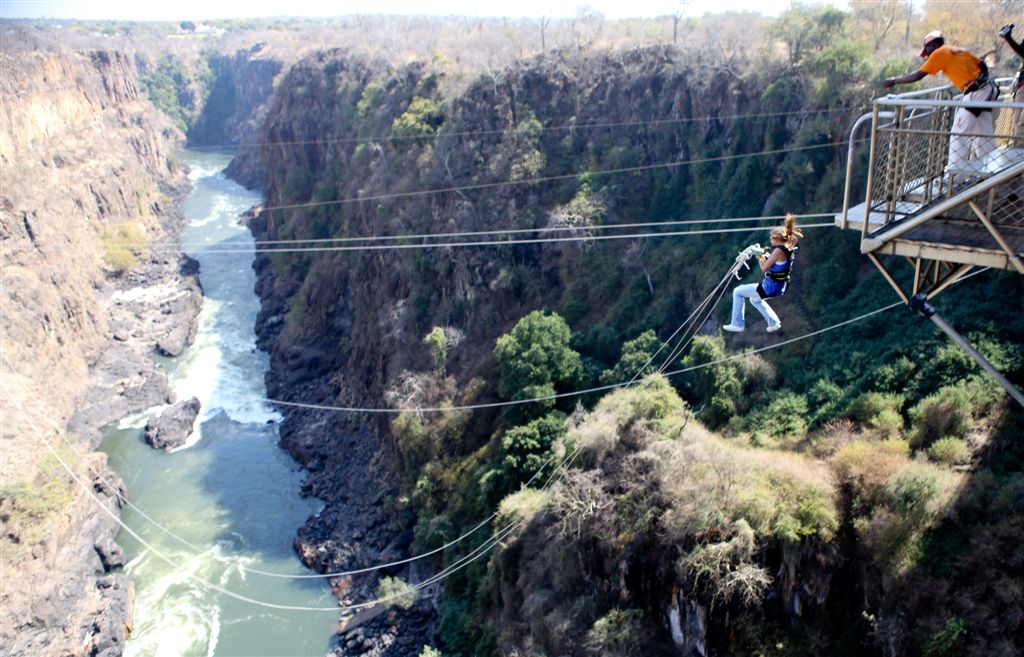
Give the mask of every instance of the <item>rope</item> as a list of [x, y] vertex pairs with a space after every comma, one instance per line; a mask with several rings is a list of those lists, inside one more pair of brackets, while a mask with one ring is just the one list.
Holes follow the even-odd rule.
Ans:
[[[542, 126], [537, 132], [546, 132], [625, 127], [637, 127], [651, 125], [666, 125], [752, 118], [771, 118], [804, 114], [830, 114], [848, 111], [852, 107], [843, 106], [813, 111], [803, 110], [794, 110], [783, 112], [756, 113], [701, 117], [688, 117], [676, 119], [662, 119], [643, 121], [591, 123]], [[190, 150], [255, 148], [266, 147], [324, 145], [346, 143], [368, 143], [394, 141], [423, 140], [423, 135], [396, 135], [392, 134], [387, 136], [339, 138], [312, 140], [270, 141], [232, 144], [205, 144], [201, 146], [189, 146]], [[507, 128], [470, 131], [440, 131], [431, 136], [435, 141], [446, 138], [494, 135], [505, 135], [515, 131], [514, 125]]]

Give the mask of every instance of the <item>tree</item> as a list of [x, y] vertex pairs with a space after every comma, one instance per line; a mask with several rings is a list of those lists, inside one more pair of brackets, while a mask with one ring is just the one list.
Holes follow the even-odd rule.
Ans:
[[677, 44], [678, 34], [678, 27], [683, 17], [685, 10], [690, 5], [690, 0], [677, 0], [673, 7], [672, 20], [673, 18], [673, 45]]
[[435, 362], [437, 369], [443, 373], [445, 368], [448, 348], [448, 342], [444, 330], [440, 327], [434, 327], [431, 332], [426, 335], [423, 342], [429, 347]]
[[538, 471], [550, 455], [551, 446], [565, 431], [564, 415], [558, 412], [554, 412], [534, 420], [527, 424], [511, 428], [502, 439], [502, 447], [504, 454], [502, 466], [508, 485], [508, 489], [513, 489]]
[[659, 350], [661, 344], [653, 330], [648, 330], [631, 340], [623, 344], [621, 357], [615, 367], [602, 373], [600, 377], [600, 383], [604, 385], [630, 382], [634, 377], [640, 378], [654, 371], [656, 366], [651, 357]]
[[556, 386], [573, 384], [582, 372], [581, 356], [570, 347], [571, 331], [563, 318], [557, 314], [535, 311], [522, 318], [510, 332], [498, 338], [495, 350], [500, 372], [499, 393], [509, 399], [522, 399], [553, 394]]
[[539, 23], [542, 47], [542, 54], [546, 53], [546, 31], [551, 21], [551, 16], [544, 15], [539, 19]]
[[196, 27], [195, 23], [191, 21], [181, 21], [179, 25], [180, 29], [184, 32], [195, 32]]
[[791, 9], [783, 13], [771, 28], [772, 35], [782, 40], [787, 46], [791, 65], [796, 65], [802, 62], [806, 55], [820, 50], [832, 42], [837, 35], [841, 34], [846, 17], [845, 13], [833, 7], [817, 7], [794, 5]]
[[[695, 394], [706, 406], [705, 416], [709, 424], [716, 426], [724, 423], [737, 413], [738, 403], [742, 395], [743, 385], [732, 361], [703, 367], [692, 374], [692, 383]], [[696, 336], [693, 341], [690, 353], [683, 360], [684, 366], [691, 367], [704, 365], [721, 360], [726, 356], [724, 340], [721, 336]]]

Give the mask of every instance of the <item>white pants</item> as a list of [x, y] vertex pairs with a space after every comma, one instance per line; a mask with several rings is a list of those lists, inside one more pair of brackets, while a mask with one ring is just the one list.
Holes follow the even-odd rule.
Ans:
[[769, 326], [774, 326], [780, 324], [778, 316], [768, 304], [757, 293], [758, 284], [746, 284], [735, 287], [733, 293], [733, 304], [731, 322], [733, 326], [744, 327], [745, 305], [744, 300], [749, 299], [752, 306], [754, 306], [766, 320]]
[[[979, 171], [972, 161], [982, 158], [993, 151], [996, 145], [994, 137], [993, 112], [989, 109], [976, 116], [965, 108], [956, 109], [954, 123], [951, 131], [947, 169], [948, 173], [970, 175]], [[980, 89], [964, 95], [963, 100], [990, 101], [995, 92], [992, 84], [987, 84]]]

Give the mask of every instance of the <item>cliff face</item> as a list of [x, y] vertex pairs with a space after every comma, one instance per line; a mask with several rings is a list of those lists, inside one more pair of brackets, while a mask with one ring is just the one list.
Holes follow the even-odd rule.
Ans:
[[283, 63], [262, 53], [263, 48], [258, 44], [251, 48], [238, 51], [232, 56], [219, 56], [212, 59], [211, 64], [214, 81], [199, 117], [189, 131], [189, 144], [196, 146], [224, 146], [241, 144], [256, 133], [262, 121], [266, 103], [273, 91], [275, 79], [283, 67]]
[[[131, 609], [129, 580], [111, 572], [123, 559], [113, 540], [118, 527], [70, 480], [42, 441], [49, 441], [109, 508], [116, 508], [116, 497], [97, 477], [117, 481], [99, 455], [81, 455], [96, 447], [96, 427], [123, 412], [166, 400], [166, 385], [144, 354], [152, 343], [133, 350], [127, 346], [146, 331], [110, 323], [115, 288], [139, 281], [139, 273], [111, 277], [112, 256], [142, 253], [146, 241], [171, 237], [179, 222], [170, 198], [188, 185], [169, 151], [183, 137], [140, 94], [132, 61], [118, 53], [64, 54], [36, 51], [1, 55], [0, 160], [4, 180], [0, 196], [0, 235], [3, 278], [3, 400], [4, 426], [2, 519], [4, 523], [3, 643], [11, 655], [120, 654]], [[64, 430], [71, 416], [86, 397], [95, 407], [91, 418], [76, 423], [76, 436]], [[158, 255], [147, 262], [177, 273], [178, 258]], [[103, 393], [88, 386], [98, 370], [104, 372]]]
[[[661, 163], [774, 148], [803, 138], [827, 147], [790, 167], [816, 177], [831, 163], [830, 134], [842, 134], [841, 118], [826, 120], [803, 112], [807, 91], [783, 74], [740, 80], [676, 61], [672, 50], [653, 50], [575, 59], [551, 57], [487, 74], [455, 98], [442, 98], [440, 73], [420, 64], [394, 69], [339, 53], [324, 53], [297, 63], [283, 79], [267, 114], [261, 158], [267, 207], [252, 227], [260, 239], [300, 239], [609, 224], [667, 218], [775, 213], [799, 194], [786, 172], [787, 156], [705, 167], [665, 166]], [[732, 247], [712, 238], [667, 250], [657, 243], [578, 243], [407, 251], [284, 253], [258, 258], [259, 291], [265, 302], [258, 329], [272, 360], [269, 396], [345, 407], [494, 401], [494, 340], [531, 309], [556, 308], [579, 330], [578, 349], [614, 364], [617, 335], [634, 336], [648, 326], [684, 315], [696, 303], [705, 275], [676, 275], [679, 262], [701, 262], [707, 249], [731, 251]], [[302, 529], [296, 547], [317, 569], [340, 570], [384, 561], [404, 551], [414, 535], [402, 525], [412, 519], [385, 501], [402, 491], [403, 451], [380, 419], [310, 410], [290, 411], [281, 442], [311, 471], [306, 489], [328, 502], [325, 510]], [[706, 608], [680, 595], [671, 577], [645, 581], [646, 597], [687, 645], [707, 643]], [[471, 489], [481, 474], [471, 456], [505, 420], [486, 411], [466, 420], [441, 449], [444, 463]], [[459, 392], [438, 380], [424, 338], [434, 325], [460, 337], [449, 351], [445, 369]], [[414, 536], [421, 542], [458, 532], [456, 510], [434, 509], [420, 517]], [[394, 621], [403, 629], [369, 628], [364, 649], [375, 655], [390, 632], [416, 632], [427, 610]], [[453, 486], [449, 477], [436, 471], [424, 487]], [[575, 174], [635, 167], [623, 176]], [[777, 116], [752, 122], [744, 114], [777, 111]], [[477, 487], [480, 509], [495, 501]], [[580, 567], [604, 573], [605, 566], [588, 560]], [[520, 635], [503, 647], [527, 649]], [[734, 176], [745, 181], [742, 189], [727, 190]], [[383, 654], [417, 654], [393, 646]], [[360, 591], [345, 582], [345, 596]], [[529, 597], [529, 590], [501, 595]], [[445, 645], [459, 643], [448, 631]], [[457, 649], [473, 651], [471, 640]]]

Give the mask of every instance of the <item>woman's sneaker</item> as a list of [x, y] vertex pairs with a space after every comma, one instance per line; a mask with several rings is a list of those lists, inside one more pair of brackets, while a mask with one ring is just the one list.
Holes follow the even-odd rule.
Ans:
[[782, 326], [781, 323], [777, 323], [779, 324], [770, 325], [766, 328], [767, 332], [772, 333], [777, 331], [781, 329]]
[[735, 325], [730, 323], [722, 327], [724, 331], [735, 332], [743, 332], [745, 327]]

